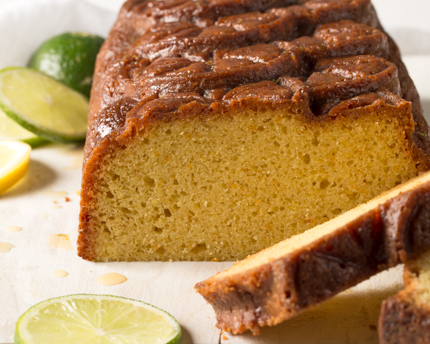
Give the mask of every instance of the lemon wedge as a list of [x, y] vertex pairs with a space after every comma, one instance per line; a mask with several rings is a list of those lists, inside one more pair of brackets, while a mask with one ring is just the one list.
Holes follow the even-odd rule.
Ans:
[[25, 143], [18, 141], [0, 141], [0, 194], [6, 191], [20, 180], [26, 173], [28, 169], [30, 158], [31, 146]]

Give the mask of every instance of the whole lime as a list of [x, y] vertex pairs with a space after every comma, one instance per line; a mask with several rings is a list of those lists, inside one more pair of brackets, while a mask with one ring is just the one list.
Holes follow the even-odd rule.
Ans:
[[32, 57], [29, 63], [29, 67], [37, 70], [61, 82], [88, 97], [89, 97], [92, 83], [96, 57], [104, 40], [103, 38], [96, 35], [80, 32], [66, 33], [54, 37], [46, 41], [40, 46]]

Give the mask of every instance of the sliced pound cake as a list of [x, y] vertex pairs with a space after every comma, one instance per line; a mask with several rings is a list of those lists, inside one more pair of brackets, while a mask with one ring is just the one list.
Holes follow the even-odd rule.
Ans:
[[[214, 308], [219, 329], [238, 334], [250, 329], [255, 335], [261, 326], [273, 326], [300, 313], [304, 310], [321, 302], [385, 269], [414, 258], [430, 249], [430, 173], [426, 173], [366, 203], [306, 232], [288, 239], [234, 264], [232, 267], [196, 285], [196, 289]], [[393, 314], [390, 304], [387, 309], [387, 319], [402, 319], [406, 313]], [[422, 298], [428, 300], [428, 288], [427, 294], [423, 293]], [[386, 343], [414, 343], [394, 341]], [[387, 330], [391, 334], [394, 330]]]
[[139, 1], [126, 2], [98, 57], [92, 94], [83, 173], [79, 244], [79, 256], [92, 261], [146, 260], [237, 260], [322, 223], [429, 169], [428, 127], [423, 118], [419, 97], [400, 58], [397, 47], [383, 31], [369, 0], [223, 0], [181, 0]]
[[[379, 323], [379, 334], [380, 344], [426, 344], [430, 343], [430, 251], [417, 259], [406, 262], [404, 275], [405, 289], [399, 292], [397, 295], [390, 298], [383, 303]], [[429, 233], [430, 221], [426, 221], [421, 224], [423, 232]], [[429, 210], [423, 210], [428, 213]], [[426, 207], [430, 209], [430, 205]]]

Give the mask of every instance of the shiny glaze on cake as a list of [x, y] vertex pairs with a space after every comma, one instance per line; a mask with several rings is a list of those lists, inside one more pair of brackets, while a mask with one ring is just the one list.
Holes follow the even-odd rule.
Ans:
[[309, 123], [328, 122], [339, 116], [344, 116], [353, 121], [354, 117], [387, 105], [392, 111], [403, 112], [412, 110], [413, 117], [404, 129], [410, 152], [422, 172], [429, 169], [429, 129], [423, 117], [418, 94], [401, 60], [397, 47], [380, 25], [370, 0], [240, 0], [212, 0], [198, 1], [180, 0], [138, 1], [134, 0], [125, 2], [120, 12], [118, 19], [98, 56], [91, 97], [88, 130], [85, 152], [80, 221], [81, 235], [79, 241], [80, 255], [86, 259], [95, 259], [92, 249], [94, 230], [87, 225], [92, 217], [87, 208], [94, 200], [96, 175], [102, 160], [109, 157], [110, 152], [125, 146], [137, 135], [148, 130], [157, 123], [212, 116], [232, 116], [248, 110], [287, 110]]
[[90, 127], [86, 148], [86, 160], [105, 139], [114, 140], [136, 130], [140, 131], [151, 120], [172, 120], [184, 116], [182, 112], [210, 115], [223, 112], [234, 103], [239, 108], [244, 102], [265, 103], [280, 107], [288, 97], [311, 120], [320, 120], [342, 101], [374, 92], [385, 90], [413, 103], [414, 120], [417, 124], [413, 139], [426, 152], [428, 128], [424, 120], [417, 92], [399, 56], [397, 47], [382, 30], [370, 0], [283, 1], [129, 1], [124, 4], [117, 21], [98, 58], [94, 85], [91, 100]]

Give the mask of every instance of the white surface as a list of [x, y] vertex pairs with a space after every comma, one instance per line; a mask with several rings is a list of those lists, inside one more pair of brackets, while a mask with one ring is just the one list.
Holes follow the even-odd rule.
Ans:
[[[214, 311], [192, 290], [195, 283], [230, 265], [230, 263], [110, 263], [106, 264], [86, 262], [75, 255], [79, 207], [79, 196], [75, 193], [80, 189], [82, 146], [64, 145], [52, 145], [33, 150], [29, 173], [24, 180], [0, 198], [0, 242], [9, 242], [16, 246], [9, 252], [0, 255], [0, 343], [9, 343], [13, 341], [14, 326], [19, 316], [32, 305], [47, 298], [74, 293], [99, 293], [119, 295], [146, 301], [168, 311], [177, 318], [184, 330], [184, 343], [209, 344], [267, 343], [314, 344], [377, 343], [375, 328], [381, 300], [394, 293], [401, 285], [401, 268], [395, 269], [377, 276], [371, 280], [296, 318], [273, 328], [266, 328], [258, 338], [248, 335], [233, 337], [224, 340], [215, 326]], [[34, 49], [44, 40], [60, 32], [82, 30], [97, 33], [106, 36], [116, 16], [112, 9], [118, 9], [122, 0], [90, 0], [86, 3], [74, 0], [59, 0], [58, 6], [47, 5], [53, 0], [0, 0], [0, 68], [11, 65], [25, 65]], [[422, 96], [424, 105], [430, 110], [430, 45], [427, 41], [430, 25], [428, 18], [430, 2], [422, 0], [407, 1], [399, 0], [375, 0], [375, 5], [384, 25], [400, 43], [406, 62]], [[73, 251], [58, 250], [47, 245], [49, 235], [58, 233], [71, 235]], [[122, 273], [129, 281], [119, 285], [109, 287], [97, 285], [97, 277], [109, 272]], [[66, 270], [69, 274], [66, 278], [55, 278], [51, 273], [58, 269]], [[7, 232], [6, 228], [13, 225], [23, 227], [21, 232]], [[70, 202], [65, 202], [65, 196], [70, 197]], [[68, 193], [59, 195], [59, 190]]]
[[61, 0], [57, 1], [49, 0], [39, 0], [35, 1], [21, 0], [14, 0], [13, 3], [9, 1], [3, 4], [0, 8], [0, 69], [14, 65], [26, 65], [34, 51], [39, 47], [42, 42], [51, 37], [65, 32], [74, 31], [88, 31], [106, 37], [116, 17], [115, 13], [98, 7], [79, 0]]

